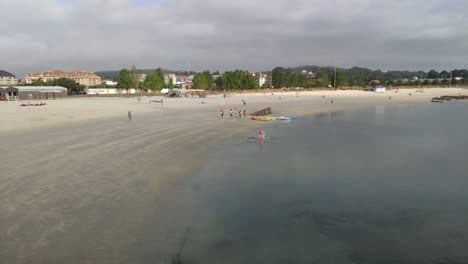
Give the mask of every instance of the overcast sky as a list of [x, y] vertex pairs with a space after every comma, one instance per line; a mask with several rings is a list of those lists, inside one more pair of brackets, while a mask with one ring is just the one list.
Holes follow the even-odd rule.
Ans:
[[468, 0], [247, 0], [0, 0], [0, 69], [9, 71], [24, 79], [26, 73], [53, 69], [72, 70], [113, 70], [135, 65], [139, 68], [151, 68], [160, 67], [177, 70], [186, 69], [188, 60], [193, 70], [232, 70], [238, 68], [248, 70], [270, 70], [276, 66], [321, 65], [333, 65], [334, 61], [341, 67], [360, 66], [384, 70], [401, 69], [405, 70], [432, 69], [468, 68]]

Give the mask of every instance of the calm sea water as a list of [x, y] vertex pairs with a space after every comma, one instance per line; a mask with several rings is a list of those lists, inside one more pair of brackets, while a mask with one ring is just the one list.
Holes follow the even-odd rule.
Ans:
[[379, 107], [349, 112], [326, 113], [302, 119], [294, 123], [277, 123], [264, 129], [271, 138], [263, 143], [247, 139], [253, 134], [227, 141], [212, 157], [209, 162], [192, 181], [183, 203], [179, 208], [185, 223], [178, 226], [180, 239], [174, 251], [179, 253], [181, 263], [395, 263], [468, 263], [468, 105], [459, 103], [410, 106]]

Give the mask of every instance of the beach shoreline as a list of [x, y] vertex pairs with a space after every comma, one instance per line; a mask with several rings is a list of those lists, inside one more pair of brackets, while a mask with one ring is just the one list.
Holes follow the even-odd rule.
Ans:
[[[185, 113], [190, 116], [195, 113], [217, 117], [221, 106], [226, 110], [232, 108], [247, 109], [251, 113], [263, 107], [274, 107], [273, 111], [281, 115], [298, 115], [316, 112], [319, 106], [325, 111], [355, 104], [364, 105], [378, 103], [382, 104], [413, 103], [429, 102], [431, 98], [443, 95], [449, 95], [468, 94], [468, 90], [461, 88], [432, 88], [424, 89], [424, 93], [416, 92], [420, 89], [404, 89], [397, 93], [393, 90], [385, 93], [378, 93], [350, 90], [285, 91], [280, 93], [229, 93], [226, 99], [222, 94], [210, 95], [206, 98], [165, 98], [160, 96], [152, 97], [141, 97], [141, 103], [138, 103], [138, 97], [116, 97], [68, 98], [61, 100], [44, 100], [46, 106], [34, 106], [20, 107], [18, 102], [1, 102], [0, 111], [4, 124], [0, 129], [0, 134], [5, 134], [38, 129], [71, 125], [78, 123], [84, 125], [89, 121], [104, 121], [108, 118], [125, 118], [128, 111], [132, 112], [136, 118], [141, 115], [160, 115], [164, 116]], [[164, 105], [149, 102], [152, 100], [159, 100], [164, 98]], [[242, 98], [246, 100], [248, 104], [245, 108], [241, 103]], [[330, 100], [334, 100], [332, 105]]]
[[[7, 127], [3, 126], [0, 133], [3, 139], [1, 143], [0, 186], [0, 240], [7, 241], [0, 250], [0, 259], [10, 263], [37, 263], [53, 259], [69, 263], [79, 263], [83, 260], [98, 263], [123, 263], [133, 257], [127, 252], [146, 231], [144, 223], [151, 222], [158, 226], [174, 220], [163, 217], [175, 210], [178, 200], [183, 199], [187, 181], [194, 173], [225, 140], [232, 137], [255, 132], [259, 128], [277, 122], [260, 122], [227, 115], [222, 120], [219, 114], [220, 106], [227, 112], [230, 108], [247, 109], [249, 113], [270, 105], [274, 115], [301, 116], [325, 112], [344, 111], [365, 107], [425, 103], [430, 104], [431, 97], [463, 94], [463, 89], [438, 89], [421, 93], [411, 90], [381, 94], [366, 92], [334, 91], [319, 91], [307, 93], [284, 93], [280, 95], [234, 95], [230, 97], [184, 98], [164, 99], [164, 106], [145, 103], [138, 104], [135, 99], [69, 99], [53, 101], [43, 107], [23, 107], [4, 104], [0, 106], [2, 116]], [[128, 110], [133, 110], [135, 119], [128, 121], [126, 115]], [[241, 102], [243, 98], [248, 104], [244, 107]]]

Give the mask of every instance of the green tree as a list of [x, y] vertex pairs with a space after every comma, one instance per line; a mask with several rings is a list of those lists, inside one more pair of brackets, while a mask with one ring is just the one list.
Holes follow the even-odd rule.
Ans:
[[444, 71], [441, 72], [438, 77], [442, 79], [445, 79], [450, 77], [450, 73], [444, 70]]
[[164, 75], [161, 68], [157, 68], [153, 73], [147, 74], [146, 78], [143, 83], [142, 86], [145, 90], [155, 90], [159, 91], [160, 90], [166, 86], [165, 82]]
[[428, 78], [431, 79], [435, 79], [439, 78], [439, 74], [438, 72], [434, 70], [430, 70], [428, 73]]
[[51, 86], [59, 86], [67, 88], [68, 92], [70, 92], [83, 91], [85, 88], [85, 86], [79, 84], [73, 80], [68, 78], [58, 78], [60, 79], [53, 80], [46, 83], [46, 85]]
[[[332, 79], [332, 85], [337, 88], [340, 87], [348, 86], [348, 78], [344, 72], [338, 72], [337, 71], [336, 76], [337, 77]], [[334, 84], [335, 78], [336, 80], [336, 85], [334, 85]]]
[[316, 77], [318, 84], [317, 82], [318, 87], [328, 87], [330, 84], [330, 76], [328, 72], [322, 71], [324, 72], [319, 72]]
[[215, 88], [215, 82], [213, 78], [213, 75], [208, 71], [204, 71], [204, 72], [196, 74], [194, 77], [193, 84], [193, 88], [196, 89], [211, 89]]
[[132, 88], [138, 89], [140, 87], [139, 76], [139, 75], [135, 66], [132, 66], [131, 72], [132, 80], [132, 86], [133, 86]]
[[258, 83], [256, 81], [251, 75], [249, 72], [238, 70], [231, 72], [225, 72], [218, 82], [218, 84], [221, 88], [222, 89], [228, 90], [251, 89], [258, 89], [259, 87]]
[[117, 86], [115, 87], [123, 89], [127, 89], [131, 88], [133, 84], [133, 80], [132, 76], [128, 70], [126, 69], [122, 69], [120, 72], [120, 74]]
[[160, 90], [167, 86], [166, 85], [163, 70], [161, 68], [157, 68], [159, 69], [156, 69], [155, 74], [156, 86], [156, 90]]
[[170, 89], [174, 89], [174, 87], [173, 78], [169, 78], [169, 82], [168, 87]]
[[40, 78], [36, 80], [31, 83], [31, 86], [42, 86], [44, 85], [44, 81]]
[[272, 84], [274, 88], [277, 88], [290, 87], [291, 83], [291, 79], [290, 72], [284, 68], [280, 67], [276, 67], [278, 68], [273, 69], [272, 74]]

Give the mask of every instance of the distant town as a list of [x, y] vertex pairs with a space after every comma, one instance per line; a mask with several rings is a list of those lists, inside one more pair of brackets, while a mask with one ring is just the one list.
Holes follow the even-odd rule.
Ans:
[[244, 90], [278, 88], [297, 88], [301, 89], [314, 88], [346, 88], [363, 89], [379, 85], [391, 87], [409, 86], [414, 87], [427, 87], [431, 86], [446, 87], [468, 85], [468, 70], [439, 71], [433, 70], [427, 72], [421, 71], [375, 71], [365, 68], [354, 67], [349, 69], [329, 67], [309, 66], [301, 66], [294, 68], [286, 68], [278, 67], [268, 72], [253, 72], [237, 70], [220, 73], [207, 71], [201, 72], [184, 72], [165, 71], [161, 69], [149, 70], [139, 70], [134, 67], [117, 71], [96, 72], [78, 71], [68, 71], [56, 70], [27, 74], [24, 79], [19, 79], [13, 74], [4, 70], [0, 70], [0, 86], [5, 87], [23, 86], [44, 87], [66, 87], [68, 95], [73, 94], [116, 94], [150, 92], [173, 89], [231, 90]]

